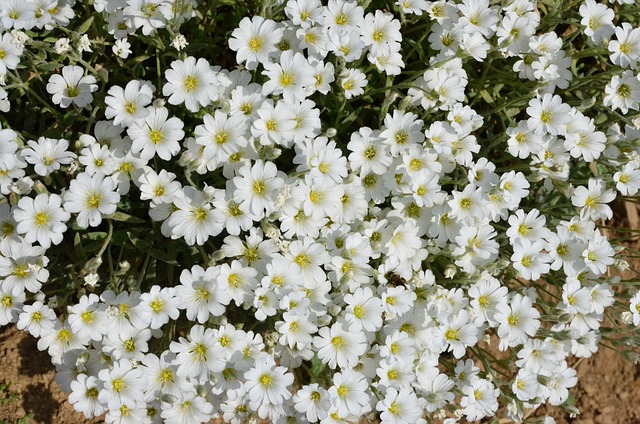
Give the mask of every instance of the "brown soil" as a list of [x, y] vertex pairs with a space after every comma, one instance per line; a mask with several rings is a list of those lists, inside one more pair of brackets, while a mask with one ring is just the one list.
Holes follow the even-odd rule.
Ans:
[[[0, 384], [6, 384], [5, 389], [0, 392], [0, 423], [15, 424], [13, 423], [74, 424], [104, 423], [104, 420], [87, 420], [83, 414], [76, 412], [67, 400], [67, 396], [55, 381], [55, 367], [51, 364], [48, 352], [42, 352], [37, 349], [37, 340], [26, 332], [19, 331], [12, 325], [0, 328]], [[27, 418], [32, 414], [32, 419]]]

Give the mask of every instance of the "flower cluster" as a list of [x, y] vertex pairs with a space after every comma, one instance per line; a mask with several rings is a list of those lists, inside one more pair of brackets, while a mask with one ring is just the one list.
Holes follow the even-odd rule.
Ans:
[[[242, 17], [227, 42], [238, 67], [226, 70], [189, 48], [194, 42], [177, 31], [186, 20], [208, 16], [191, 0], [95, 0], [89, 9], [105, 24], [111, 50], [101, 52], [119, 63], [147, 42], [158, 52], [167, 33], [176, 52], [158, 57], [156, 72], [116, 79], [83, 54], [104, 44], [84, 34], [94, 21], [86, 21], [72, 38], [59, 38], [47, 53], [63, 57], [41, 83], [49, 97], [44, 99], [22, 80], [19, 64], [48, 42], [37, 34], [73, 25], [75, 1], [5, 0], [0, 6], [0, 75], [12, 83], [0, 91], [0, 109], [9, 112], [17, 101], [10, 89], [25, 89], [61, 120], [38, 136], [8, 127], [0, 130], [0, 326], [12, 323], [34, 335], [57, 367], [57, 379], [76, 409], [90, 418], [104, 414], [107, 423], [201, 423], [217, 417], [234, 424], [258, 418], [281, 422], [343, 423], [377, 415], [384, 424], [473, 421], [496, 415], [501, 404], [510, 418], [521, 422], [525, 409], [564, 404], [577, 380], [570, 357], [590, 357], [598, 348], [605, 312], [615, 304], [620, 277], [610, 277], [610, 268], [626, 266], [619, 249], [598, 226], [613, 217], [612, 200], [636, 194], [640, 188], [640, 129], [626, 115], [640, 104], [640, 81], [634, 73], [640, 58], [640, 31], [607, 6], [588, 0], [579, 6], [580, 26], [568, 41], [546, 22], [559, 18], [530, 0], [513, 0], [496, 7], [487, 0], [400, 0], [392, 9], [367, 11], [354, 0], [293, 0], [267, 8], [273, 16]], [[611, 68], [598, 94], [603, 100], [581, 98], [570, 88], [590, 83], [569, 55], [579, 38], [583, 49], [607, 50]], [[640, 294], [619, 287], [630, 310], [618, 318], [624, 326], [640, 325]], [[51, 286], [59, 265], [78, 278], [61, 288]], [[516, 97], [513, 102], [500, 100], [502, 89]], [[509, 367], [498, 364], [497, 354], [511, 358]], [[85, 116], [87, 125], [75, 126], [73, 115]], [[135, 70], [148, 55], [126, 63]], [[491, 61], [508, 63], [492, 73]], [[64, 264], [69, 250], [77, 263]], [[133, 249], [136, 260], [124, 260]]]

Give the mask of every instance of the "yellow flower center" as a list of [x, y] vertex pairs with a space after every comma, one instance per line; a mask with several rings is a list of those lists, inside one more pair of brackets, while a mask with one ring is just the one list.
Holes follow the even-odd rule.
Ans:
[[294, 263], [295, 263], [301, 268], [305, 268], [311, 264], [309, 257], [305, 254], [302, 253], [297, 255], [294, 259]]
[[253, 37], [249, 40], [248, 45], [250, 51], [256, 52], [260, 51], [263, 45], [263, 41], [262, 38], [257, 37]]
[[445, 339], [448, 341], [459, 341], [459, 334], [458, 330], [454, 329], [450, 329], [445, 332]]
[[156, 145], [160, 143], [164, 140], [164, 136], [162, 132], [158, 130], [151, 130], [149, 133], [148, 137], [151, 142]]
[[185, 77], [184, 82], [183, 82], [185, 90], [189, 93], [191, 93], [197, 90], [198, 84], [198, 80], [195, 76], [191, 75]]
[[91, 324], [95, 321], [94, 312], [92, 311], [86, 311], [82, 313], [81, 316], [82, 321], [86, 323], [87, 324]]
[[252, 191], [254, 194], [259, 196], [263, 196], [266, 190], [266, 186], [264, 180], [255, 180], [252, 185]]
[[268, 388], [269, 387], [270, 387], [273, 381], [272, 377], [268, 374], [264, 374], [259, 377], [259, 381], [261, 385]]
[[35, 216], [34, 221], [36, 225], [36, 226], [40, 227], [44, 226], [48, 223], [49, 219], [49, 215], [47, 213], [43, 212], [38, 212]]
[[192, 215], [195, 221], [199, 223], [203, 222], [207, 219], [208, 213], [206, 209], [202, 207], [198, 207], [200, 208], [197, 208], [192, 211]]
[[283, 87], [286, 87], [293, 84], [294, 82], [294, 78], [293, 74], [289, 73], [283, 73], [280, 78], [280, 82]]
[[161, 383], [170, 383], [174, 382], [174, 372], [169, 369], [166, 368], [161, 370], [158, 376], [157, 380]]
[[342, 349], [344, 345], [344, 341], [342, 337], [338, 336], [332, 338], [331, 343], [337, 350], [341, 350]]
[[92, 192], [87, 195], [87, 196], [85, 200], [85, 206], [90, 209], [95, 209], [99, 208], [100, 204], [102, 203], [103, 197], [100, 193]]
[[195, 295], [197, 300], [200, 301], [208, 301], [211, 297], [211, 293], [202, 287], [198, 287], [200, 288], [196, 289], [196, 293]]
[[78, 96], [80, 93], [80, 91], [78, 87], [72, 86], [67, 86], [65, 92], [66, 90], [66, 96], [70, 98], [74, 98]]
[[126, 384], [123, 379], [119, 378], [115, 378], [117, 379], [112, 380], [112, 387], [114, 391], [118, 393], [125, 389], [126, 385]]
[[553, 117], [553, 115], [550, 111], [546, 110], [543, 110], [540, 116], [540, 121], [546, 124], [552, 121]]
[[197, 343], [191, 352], [197, 359], [197, 360], [201, 361], [205, 360], [208, 352], [207, 346], [201, 343]]
[[8, 222], [4, 222], [1, 227], [1, 231], [3, 236], [7, 236], [13, 234], [15, 229], [15, 227], [12, 223]]
[[126, 113], [130, 114], [131, 115], [135, 114], [137, 110], [137, 104], [134, 102], [133, 102], [130, 101], [125, 103], [125, 107], [124, 108]]
[[24, 264], [17, 264], [14, 269], [12, 273], [12, 275], [20, 279], [28, 277], [30, 273], [28, 265]]
[[345, 397], [349, 392], [350, 391], [349, 388], [343, 385], [340, 385], [337, 390], [337, 393], [339, 397]]
[[164, 302], [160, 299], [155, 299], [149, 303], [149, 305], [152, 311], [157, 314], [158, 313], [162, 311]]
[[224, 335], [218, 339], [219, 342], [222, 347], [227, 348], [231, 346], [231, 340], [229, 336], [225, 335]]

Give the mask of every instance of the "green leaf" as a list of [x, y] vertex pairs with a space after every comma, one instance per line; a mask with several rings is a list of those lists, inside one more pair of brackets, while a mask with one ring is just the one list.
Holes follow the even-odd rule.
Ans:
[[340, 124], [341, 129], [342, 128], [346, 128], [352, 124], [357, 118], [360, 114], [363, 108], [364, 107], [360, 106], [349, 114], [345, 119], [344, 118]]
[[150, 55], [139, 55], [141, 56], [137, 56], [129, 60], [124, 64], [128, 66], [140, 64], [142, 62], [152, 57], [154, 57]]
[[174, 256], [169, 254], [166, 252], [160, 250], [154, 249], [153, 249], [149, 251], [149, 253], [152, 257], [156, 259], [171, 265], [178, 266], [180, 265], [177, 261]]
[[82, 35], [83, 34], [89, 29], [94, 19], [94, 16], [92, 16], [84, 22], [76, 31], [78, 33]]
[[78, 258], [80, 263], [82, 263], [86, 262], [86, 257], [85, 252], [81, 243], [81, 237], [79, 232], [76, 232], [74, 238], [74, 246], [75, 252]]
[[148, 252], [151, 248], [150, 244], [137, 237], [133, 234], [131, 232], [127, 232], [127, 235], [132, 244], [138, 249], [139, 249], [144, 252]]
[[89, 240], [96, 241], [103, 240], [107, 237], [107, 233], [105, 232], [90, 232], [92, 233], [87, 233], [83, 235], [84, 238]]
[[139, 224], [147, 222], [144, 220], [122, 212], [115, 212], [114, 214], [108, 215], [106, 217], [107, 219], [111, 219], [115, 221], [124, 222], [135, 224]]
[[491, 105], [495, 105], [493, 98], [491, 96], [487, 90], [480, 90], [479, 94], [485, 101]]

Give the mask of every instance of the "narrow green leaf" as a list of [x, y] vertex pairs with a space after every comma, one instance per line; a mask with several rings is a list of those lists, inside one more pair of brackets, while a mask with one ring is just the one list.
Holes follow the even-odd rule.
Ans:
[[123, 212], [115, 212], [114, 214], [108, 215], [106, 217], [107, 219], [111, 219], [115, 221], [125, 222], [129, 223], [138, 224], [145, 223], [145, 220], [141, 219], [125, 213]]
[[84, 22], [76, 31], [77, 33], [82, 34], [83, 34], [88, 31], [94, 19], [94, 16], [92, 16]]

